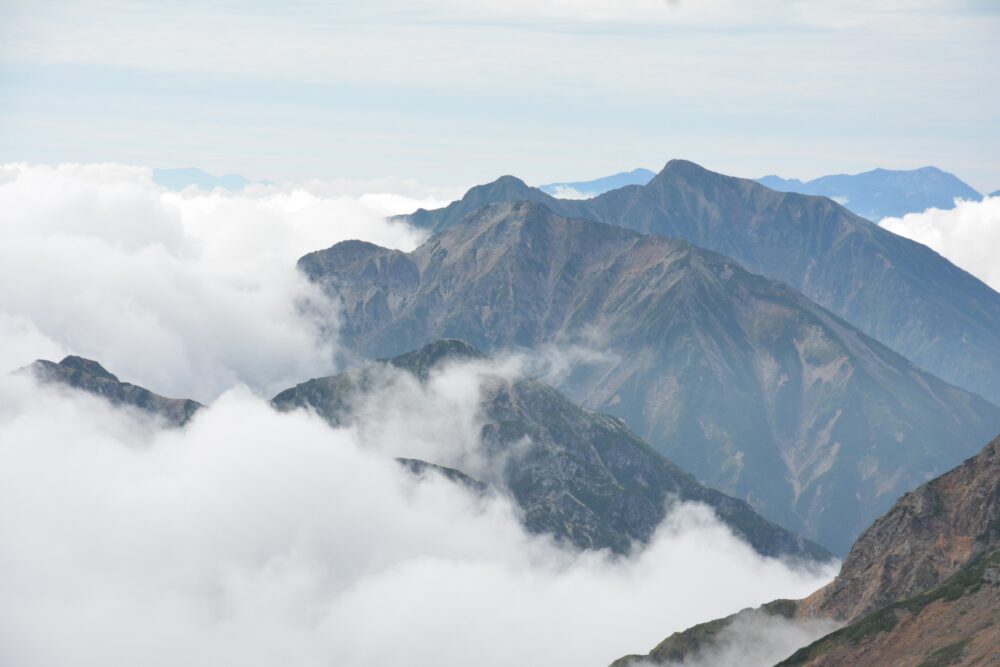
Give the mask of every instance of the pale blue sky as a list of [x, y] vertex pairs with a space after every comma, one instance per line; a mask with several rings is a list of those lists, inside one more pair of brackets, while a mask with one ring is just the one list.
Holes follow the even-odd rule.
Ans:
[[470, 184], [512, 172], [533, 183], [588, 178], [639, 166], [658, 169], [671, 157], [689, 158], [719, 171], [751, 177], [769, 173], [808, 178], [827, 173], [935, 165], [954, 172], [984, 193], [1000, 187], [1000, 2], [989, 0], [556, 0], [425, 0], [350, 2], [191, 2], [0, 0], [0, 162], [113, 161], [164, 167], [189, 166], [278, 181], [310, 178], [406, 176], [437, 184]]

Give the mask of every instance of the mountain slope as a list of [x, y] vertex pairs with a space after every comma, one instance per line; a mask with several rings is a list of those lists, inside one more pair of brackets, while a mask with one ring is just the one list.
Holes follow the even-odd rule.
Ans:
[[[481, 440], [486, 453], [502, 467], [498, 481], [522, 508], [525, 525], [534, 532], [549, 532], [582, 548], [608, 548], [624, 554], [635, 541], [647, 541], [663, 517], [668, 499], [702, 502], [712, 507], [721, 519], [763, 554], [826, 559], [825, 550], [760, 517], [745, 503], [705, 487], [655, 451], [614, 418], [581, 409], [547, 385], [529, 378], [510, 380], [487, 376], [483, 383], [480, 403], [482, 412]], [[356, 402], [394, 377], [381, 372], [385, 366], [394, 366], [425, 381], [431, 372], [445, 364], [484, 358], [477, 350], [458, 340], [441, 340], [429, 344], [420, 350], [332, 377], [311, 380], [281, 393], [272, 400], [279, 410], [308, 406], [333, 424], [350, 423]], [[465, 484], [478, 484], [454, 468], [448, 476], [461, 476]], [[422, 469], [427, 463], [408, 464], [409, 468]]]
[[[848, 624], [802, 649], [780, 664], [820, 666], [851, 665], [901, 665], [994, 664], [1000, 642], [1000, 614], [1000, 436], [975, 455], [947, 473], [906, 494], [856, 541], [835, 580], [803, 601], [782, 600], [673, 634], [646, 656], [626, 656], [614, 664], [666, 664], [713, 648], [724, 639], [723, 632], [740, 618], [761, 619], [777, 612], [799, 625], [821, 618]], [[745, 641], [762, 641], [767, 638], [750, 636]]]
[[538, 189], [553, 196], [559, 196], [568, 191], [589, 197], [595, 196], [611, 190], [630, 185], [645, 185], [655, 176], [654, 172], [643, 168], [639, 168], [628, 172], [623, 172], [608, 176], [587, 181], [552, 183], [539, 186]]
[[827, 198], [776, 192], [753, 181], [713, 173], [689, 162], [674, 159], [646, 186], [627, 186], [585, 201], [558, 200], [511, 177], [474, 189], [464, 198], [438, 211], [420, 211], [400, 218], [437, 233], [490, 202], [525, 200], [541, 202], [562, 216], [584, 218], [681, 239], [731, 257], [749, 270], [786, 283], [937, 376], [1000, 404], [1000, 294], [923, 245], [895, 235], [855, 215]]
[[182, 426], [203, 406], [198, 402], [188, 399], [175, 399], [163, 397], [142, 387], [121, 381], [95, 361], [76, 356], [68, 356], [58, 363], [39, 359], [25, 369], [43, 383], [59, 383], [106, 398], [113, 404], [131, 406], [161, 418], [168, 424], [174, 426]]
[[841, 174], [825, 176], [804, 182], [797, 179], [785, 179], [775, 176], [767, 176], [756, 180], [762, 184], [777, 191], [826, 196], [840, 203], [849, 210], [869, 220], [877, 221], [885, 217], [901, 217], [908, 213], [921, 212], [929, 208], [949, 209], [954, 207], [955, 199], [979, 200], [983, 195], [952, 174], [930, 166], [912, 170], [894, 170], [878, 169], [854, 175]]
[[352, 240], [301, 258], [299, 268], [343, 303], [342, 342], [367, 357], [397, 355], [416, 344], [444, 337], [460, 338], [488, 351], [577, 342], [599, 334], [612, 358], [580, 366], [559, 386], [582, 405], [618, 416], [665, 455], [710, 485], [750, 501], [762, 514], [843, 553], [863, 527], [890, 506], [899, 494], [960, 461], [1000, 428], [1000, 408], [932, 377], [787, 287], [747, 272], [730, 259], [677, 240], [641, 235], [620, 227], [560, 218], [542, 205], [525, 203], [489, 206], [407, 254]]

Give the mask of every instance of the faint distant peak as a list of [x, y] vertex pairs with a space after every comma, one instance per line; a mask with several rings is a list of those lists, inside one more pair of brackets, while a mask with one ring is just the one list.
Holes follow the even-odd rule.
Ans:
[[238, 174], [231, 174], [216, 176], [197, 168], [189, 167], [185, 168], [163, 169], [153, 168], [153, 180], [156, 184], [169, 189], [179, 191], [192, 186], [209, 191], [219, 188], [227, 190], [241, 190], [252, 182]]
[[756, 179], [758, 183], [777, 191], [824, 196], [831, 198], [858, 215], [876, 222], [885, 217], [901, 217], [908, 213], [921, 212], [929, 208], [951, 209], [957, 199], [970, 200], [980, 200], [982, 195], [955, 175], [934, 166], [925, 166], [909, 170], [895, 170], [879, 168], [856, 174], [838, 174], [823, 176], [807, 181], [796, 179], [786, 179], [772, 175]]
[[590, 198], [604, 193], [608, 191], [631, 185], [645, 185], [656, 175], [653, 171], [643, 168], [637, 168], [630, 171], [618, 173], [586, 181], [566, 182], [551, 183], [539, 186], [540, 190], [554, 196], [562, 198]]

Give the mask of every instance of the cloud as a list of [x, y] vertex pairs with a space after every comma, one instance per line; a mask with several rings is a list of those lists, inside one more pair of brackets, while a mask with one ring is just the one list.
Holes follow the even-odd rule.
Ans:
[[928, 246], [995, 289], [1000, 291], [1000, 264], [996, 261], [1000, 253], [1000, 197], [988, 197], [980, 201], [957, 201], [955, 208], [948, 210], [932, 208], [920, 213], [909, 214], [901, 218], [884, 218], [878, 224], [890, 231]]
[[294, 269], [298, 256], [351, 237], [408, 250], [418, 244], [422, 235], [404, 225], [384, 222], [385, 215], [438, 203], [437, 198], [419, 197], [414, 183], [394, 183], [407, 191], [340, 194], [338, 189], [360, 188], [360, 183], [256, 186], [241, 193], [167, 192], [152, 183], [149, 169], [116, 165], [63, 165], [56, 167], [17, 164], [0, 167], [0, 329], [16, 330], [18, 344], [0, 352], [3, 373], [40, 357], [71, 353], [98, 358], [126, 379], [171, 395], [209, 400], [240, 382], [266, 395], [299, 380], [332, 371], [337, 308]]
[[[390, 665], [604, 665], [620, 655], [646, 649], [673, 631], [780, 596], [799, 597], [826, 581], [831, 573], [800, 570], [760, 556], [731, 534], [703, 505], [682, 505], [670, 514], [647, 549], [627, 559], [571, 551], [521, 530], [515, 511], [502, 495], [478, 498], [434, 475], [419, 482], [390, 459], [410, 444], [394, 430], [332, 429], [304, 410], [281, 415], [244, 389], [228, 391], [183, 430], [159, 431], [133, 413], [113, 409], [95, 398], [35, 387], [26, 376], [0, 378], [0, 525], [5, 526], [0, 558], [0, 663], [41, 665]], [[408, 400], [432, 414], [462, 384], [448, 381]], [[429, 418], [413, 431], [442, 443], [453, 443], [450, 421]], [[452, 399], [451, 407], [466, 412], [472, 404]], [[417, 410], [402, 413], [397, 424], [414, 420]]]
[[595, 194], [581, 192], [569, 186], [557, 186], [553, 192], [553, 196], [562, 199], [587, 199], [592, 198]]
[[[490, 478], [496, 462], [482, 455], [477, 399], [482, 380], [526, 372], [558, 376], [578, 363], [599, 363], [605, 358], [597, 335], [540, 353], [447, 368], [422, 386], [397, 373], [361, 403], [358, 422], [335, 430], [307, 411], [278, 414], [260, 396], [333, 370], [337, 309], [293, 270], [298, 255], [349, 237], [407, 249], [421, 241], [414, 229], [386, 223], [383, 215], [434, 203], [442, 194], [410, 182], [252, 186], [239, 193], [167, 192], [151, 183], [149, 170], [115, 165], [5, 166], [0, 172], [0, 420], [0, 664], [61, 665], [416, 665], [605, 664], [620, 655], [646, 649], [673, 631], [781, 596], [804, 596], [831, 576], [760, 557], [701, 505], [681, 505], [671, 512], [648, 547], [627, 558], [575, 551], [522, 530], [516, 509], [501, 492], [479, 497], [432, 474], [418, 481], [392, 459], [412, 455]], [[67, 352], [95, 357], [122, 377], [160, 392], [215, 401], [183, 429], [161, 430], [137, 411], [113, 408], [96, 397], [34, 383], [6, 372], [39, 357], [55, 358]]]

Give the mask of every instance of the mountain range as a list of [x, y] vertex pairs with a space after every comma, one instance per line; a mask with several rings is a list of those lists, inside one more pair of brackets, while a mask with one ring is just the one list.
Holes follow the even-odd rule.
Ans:
[[983, 665], [996, 663], [1000, 632], [996, 620], [1000, 615], [1000, 438], [995, 439], [976, 455], [945, 474], [906, 494], [856, 541], [835, 580], [803, 601], [781, 600], [673, 634], [646, 655], [627, 656], [615, 662], [615, 666], [671, 664], [703, 654], [726, 641], [726, 631], [733, 623], [778, 615], [793, 622], [822, 617], [843, 623], [844, 627], [791, 654], [780, 666], [805, 665], [812, 667], [904, 665]]
[[[531, 378], [509, 379], [485, 376], [480, 403], [483, 417], [480, 442], [497, 469], [496, 478], [485, 482], [452, 467], [408, 457], [396, 460], [415, 475], [438, 474], [481, 495], [495, 488], [510, 496], [521, 510], [524, 525], [533, 532], [550, 534], [579, 548], [629, 552], [634, 544], [647, 541], [663, 518], [668, 505], [682, 500], [708, 504], [722, 521], [763, 555], [822, 561], [831, 558], [827, 550], [759, 516], [748, 504], [706, 487], [652, 449], [619, 420], [579, 408], [554, 389]], [[280, 393], [271, 401], [276, 410], [312, 409], [333, 425], [351, 424], [358, 401], [397, 378], [389, 369], [408, 374], [422, 382], [448, 364], [488, 361], [484, 354], [460, 340], [440, 340], [390, 360], [369, 363], [339, 375], [310, 380]], [[189, 399], [166, 399], [142, 387], [122, 382], [95, 361], [71, 355], [58, 364], [40, 359], [26, 369], [43, 383], [63, 385], [102, 397], [114, 405], [139, 409], [174, 427], [184, 426], [203, 405]]]
[[[829, 552], [758, 516], [748, 504], [707, 488], [651, 448], [616, 418], [581, 409], [548, 385], [531, 378], [510, 379], [486, 374], [482, 380], [480, 441], [488, 459], [491, 479], [479, 480], [447, 462], [426, 462], [434, 465], [445, 464], [446, 475], [467, 485], [489, 483], [509, 493], [523, 512], [524, 525], [533, 532], [552, 534], [581, 548], [608, 548], [618, 553], [627, 553], [635, 542], [646, 542], [663, 518], [668, 501], [693, 501], [708, 504], [724, 522], [762, 554], [826, 559]], [[487, 356], [461, 340], [436, 340], [417, 350], [386, 360], [369, 363], [339, 375], [310, 380], [280, 393], [271, 402], [279, 409], [310, 408], [333, 425], [352, 424], [359, 402], [398, 379], [385, 368], [399, 369], [425, 383], [431, 374], [449, 364], [485, 361]]]
[[932, 376], [785, 285], [748, 272], [731, 259], [680, 241], [586, 220], [563, 218], [541, 204], [523, 202], [488, 205], [445, 229], [409, 254], [351, 240], [301, 258], [298, 268], [342, 303], [341, 341], [364, 357], [392, 357], [418, 344], [442, 338], [460, 338], [488, 352], [595, 343], [606, 356], [576, 367], [558, 386], [576, 403], [619, 417], [660, 452], [708, 485], [749, 501], [761, 514], [842, 554], [860, 531], [905, 491], [958, 462], [1000, 429], [1000, 408]]
[[952, 209], [956, 199], [973, 200], [983, 199], [980, 193], [953, 174], [929, 166], [912, 170], [894, 170], [878, 169], [854, 175], [841, 174], [825, 176], [804, 182], [797, 179], [785, 179], [772, 175], [756, 179], [760, 183], [776, 191], [826, 196], [838, 202], [851, 211], [869, 220], [877, 221], [885, 217], [901, 217], [909, 213], [921, 212], [929, 208]]
[[646, 185], [656, 174], [652, 171], [641, 167], [628, 172], [622, 172], [588, 181], [553, 183], [538, 186], [540, 190], [548, 194], [559, 197], [565, 197], [569, 195], [587, 197], [593, 197], [608, 191], [629, 185]]
[[684, 240], [731, 257], [748, 270], [784, 282], [938, 377], [1000, 404], [1000, 294], [927, 247], [894, 234], [854, 214], [826, 197], [777, 192], [755, 182], [714, 173], [687, 161], [673, 160], [647, 185], [622, 187], [589, 200], [558, 200], [510, 175], [471, 189], [459, 200], [438, 211], [421, 210], [396, 218], [436, 234], [491, 202], [536, 201], [565, 217], [583, 218]]

